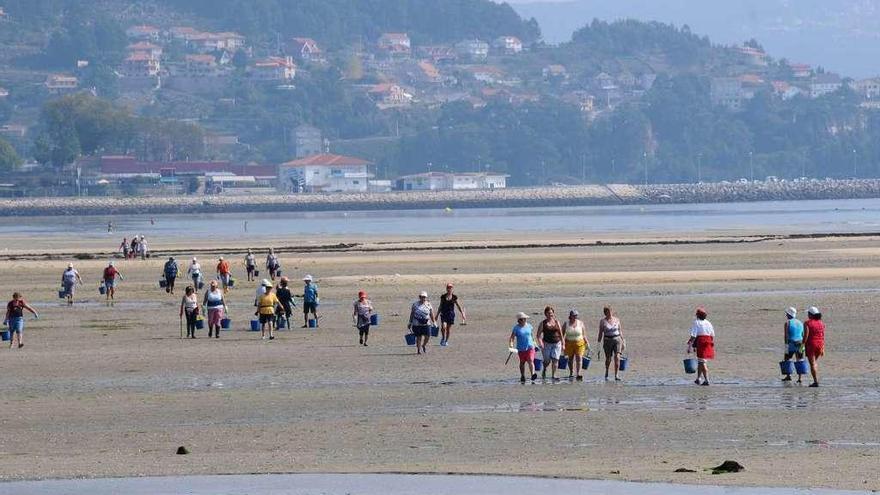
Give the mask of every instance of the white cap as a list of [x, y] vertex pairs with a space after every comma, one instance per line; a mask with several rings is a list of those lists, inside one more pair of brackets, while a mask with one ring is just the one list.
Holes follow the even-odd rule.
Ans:
[[196, 262], [197, 260], [196, 256], [195, 258], [194, 256], [192, 259], [193, 262]]
[[428, 293], [425, 291], [421, 291], [419, 295], [420, 299], [422, 297], [426, 298], [428, 297]]
[[307, 281], [311, 282], [313, 279], [311, 275], [306, 275], [303, 279], [303, 281]]
[[220, 261], [223, 261], [224, 260], [223, 256], [221, 256], [217, 259]]
[[272, 283], [267, 279], [263, 279], [262, 281], [262, 285], [265, 287], [272, 287]]
[[112, 267], [114, 264], [113, 260], [112, 262], [111, 260], [109, 263], [109, 267], [110, 266]]
[[820, 314], [820, 310], [816, 307], [814, 306], [810, 306], [812, 307], [808, 308], [808, 315], [816, 315]]
[[516, 316], [517, 320], [524, 319], [529, 319], [529, 315], [523, 312], [519, 312]]
[[796, 308], [792, 307], [789, 307], [785, 312], [785, 314], [791, 318], [795, 318], [797, 314], [797, 312]]

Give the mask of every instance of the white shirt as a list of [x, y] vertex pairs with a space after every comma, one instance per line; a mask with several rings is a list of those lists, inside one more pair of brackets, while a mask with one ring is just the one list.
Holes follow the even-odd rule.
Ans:
[[188, 270], [189, 274], [194, 276], [196, 275], [200, 275], [201, 269], [201, 267], [199, 263], [196, 262], [191, 264]]
[[695, 338], [701, 336], [715, 336], [714, 328], [712, 324], [707, 320], [695, 319], [692, 327], [690, 331], [690, 335]]

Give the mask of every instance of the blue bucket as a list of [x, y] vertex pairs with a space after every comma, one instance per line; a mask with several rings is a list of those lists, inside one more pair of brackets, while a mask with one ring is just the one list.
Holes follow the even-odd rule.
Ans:
[[59, 290], [58, 295], [60, 299], [63, 299], [67, 297], [67, 292], [64, 290]]
[[231, 278], [230, 278], [228, 283], [228, 287], [233, 288], [235, 284], [235, 279]]
[[410, 346], [415, 346], [416, 344], [416, 335], [412, 333], [409, 333], [405, 335], [405, 340], [407, 345]]
[[379, 326], [380, 318], [378, 314], [372, 314], [370, 318], [370, 325], [373, 326]]
[[780, 372], [783, 375], [790, 375], [795, 373], [795, 364], [789, 360], [779, 362]]
[[232, 321], [228, 318], [224, 318], [222, 319], [221, 320], [221, 328], [227, 330], [231, 328]]
[[559, 359], [558, 364], [558, 368], [563, 370], [567, 369], [568, 365], [568, 358], [565, 356], [561, 356]]
[[315, 319], [309, 319], [308, 322], [308, 328], [317, 328], [317, 320]]
[[535, 371], [541, 371], [543, 367], [543, 360], [540, 358], [535, 358], [534, 361], [534, 365]]
[[251, 320], [250, 323], [250, 329], [252, 332], [256, 332], [261, 330], [261, 325], [259, 320]]
[[430, 333], [431, 337], [435, 337], [439, 336], [439, 327], [435, 325], [432, 325], [430, 328]]
[[2, 341], [9, 341], [11, 338], [11, 332], [9, 331], [3, 331], [1, 332], [0, 333], [0, 338], [2, 338]]
[[198, 289], [200, 290], [204, 288], [204, 282], [200, 280], [198, 283]]
[[795, 369], [798, 375], [805, 375], [809, 372], [809, 368], [807, 360], [800, 360], [794, 362]]
[[628, 365], [628, 358], [626, 357], [621, 356], [619, 360], [619, 371], [624, 371], [627, 369]]
[[582, 359], [582, 370], [587, 370], [589, 367], [591, 363], [591, 358], [585, 355]]
[[697, 372], [697, 366], [698, 362], [696, 358], [687, 358], [683, 360], [684, 369], [686, 374], [693, 374]]
[[102, 284], [101, 284], [98, 289], [99, 290], [99, 294], [104, 295], [106, 294], [106, 286]]
[[254, 270], [253, 273], [255, 277], [259, 277], [260, 272], [258, 271], [260, 270]]
[[195, 327], [196, 329], [200, 330], [204, 329], [205, 321], [203, 318], [198, 318], [197, 320], [196, 318]]
[[276, 271], [276, 277], [281, 277], [282, 275], [282, 271], [283, 270], [279, 269], [277, 270]]
[[279, 317], [277, 320], [277, 329], [282, 330], [280, 329], [285, 329], [287, 325], [286, 318], [284, 317]]
[[159, 282], [160, 289], [161, 288], [166, 288], [167, 286], [167, 282], [165, 279], [161, 279]]

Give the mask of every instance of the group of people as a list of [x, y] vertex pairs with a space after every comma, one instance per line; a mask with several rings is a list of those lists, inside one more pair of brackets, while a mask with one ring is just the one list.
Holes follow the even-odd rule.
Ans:
[[[123, 239], [119, 247], [119, 249], [125, 259], [136, 259], [134, 258], [146, 259], [148, 252], [147, 242], [145, 236], [141, 234], [142, 235], [134, 235], [130, 241], [126, 238]], [[112, 229], [112, 225], [108, 228]]]
[[[575, 309], [569, 311], [568, 320], [560, 325], [555, 310], [551, 305], [544, 308], [544, 319], [535, 330], [529, 322], [530, 316], [520, 311], [516, 316], [516, 323], [512, 328], [508, 343], [512, 353], [517, 352], [519, 359], [520, 380], [523, 384], [529, 379], [534, 382], [538, 379], [535, 362], [538, 351], [542, 354], [542, 379], [546, 380], [548, 368], [552, 382], [561, 380], [556, 376], [561, 358], [566, 360], [570, 380], [582, 381], [581, 368], [584, 356], [589, 354], [590, 348], [584, 323], [579, 319], [579, 312]], [[814, 306], [807, 310], [808, 318], [805, 323], [797, 319], [797, 309], [787, 308], [784, 335], [785, 347], [784, 362], [796, 357], [800, 361], [806, 358], [813, 381], [809, 387], [819, 387], [819, 372], [818, 361], [825, 353], [825, 328], [820, 310]], [[696, 311], [687, 342], [687, 354], [695, 353], [697, 362], [695, 385], [709, 386], [709, 372], [708, 363], [715, 358], [715, 331], [705, 308], [699, 307]], [[599, 320], [597, 341], [605, 355], [605, 380], [609, 380], [609, 371], [613, 363], [614, 381], [620, 381], [621, 356], [626, 347], [620, 320], [615, 316], [611, 307], [607, 305], [603, 310], [604, 316]], [[784, 373], [783, 381], [792, 381], [791, 373]], [[798, 372], [798, 383], [802, 383], [802, 374]]]
[[[520, 379], [523, 384], [529, 375], [532, 381], [537, 380], [535, 361], [537, 352], [541, 352], [542, 362], [542, 379], [546, 380], [549, 369], [551, 381], [561, 381], [556, 375], [560, 366], [560, 362], [563, 358], [569, 371], [569, 380], [583, 381], [583, 358], [591, 354], [587, 328], [576, 309], [570, 310], [566, 321], [562, 323], [557, 319], [555, 307], [546, 306], [544, 310], [544, 318], [536, 330], [528, 322], [530, 316], [520, 311], [516, 317], [517, 323], [513, 326], [508, 342], [511, 352], [517, 351], [520, 362]], [[625, 348], [622, 325], [610, 306], [606, 306], [603, 310], [604, 315], [598, 324], [597, 342], [601, 350], [605, 352], [605, 379], [609, 380], [609, 372], [613, 363], [614, 381], [620, 381], [620, 360]]]

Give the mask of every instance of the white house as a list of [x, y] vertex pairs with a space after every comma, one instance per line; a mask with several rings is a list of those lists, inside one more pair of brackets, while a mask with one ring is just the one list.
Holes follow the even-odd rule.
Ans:
[[810, 96], [813, 98], [818, 98], [834, 92], [841, 88], [843, 84], [841, 77], [839, 75], [832, 73], [823, 73], [815, 76], [810, 84]]
[[520, 54], [523, 50], [523, 45], [520, 39], [514, 36], [501, 36], [496, 39], [493, 44], [494, 48], [500, 52], [509, 55]]
[[273, 57], [258, 60], [253, 63], [249, 70], [252, 78], [264, 81], [289, 81], [294, 79], [296, 74], [296, 65], [293, 61], [293, 58], [289, 56], [285, 57]]
[[377, 45], [380, 51], [390, 57], [399, 56], [409, 56], [412, 49], [411, 41], [407, 33], [383, 33], [378, 40]]
[[370, 162], [359, 158], [323, 153], [291, 161], [280, 165], [278, 174], [279, 180], [278, 186], [280, 190], [290, 192], [368, 192], [369, 181], [375, 176], [369, 171]]
[[429, 172], [413, 175], [402, 176], [397, 179], [396, 188], [403, 191], [458, 190], [490, 190], [506, 188], [506, 180], [509, 175], [497, 173], [454, 173]]

